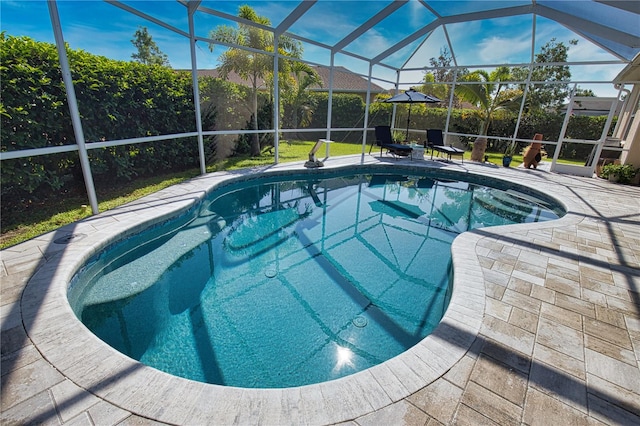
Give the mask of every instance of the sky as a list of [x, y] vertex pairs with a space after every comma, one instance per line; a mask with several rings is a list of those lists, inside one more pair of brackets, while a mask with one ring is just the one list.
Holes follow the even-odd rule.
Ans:
[[[158, 25], [99, 0], [70, 1], [60, 0], [57, 3], [65, 41], [73, 48], [120, 60], [130, 60], [135, 50], [131, 40], [138, 27], [145, 26], [162, 52], [168, 55], [171, 66], [177, 69], [191, 68], [188, 39]], [[520, 63], [530, 61], [533, 18], [530, 14], [513, 17], [446, 25], [447, 33], [440, 26], [425, 41], [424, 37], [397, 51], [384, 60], [397, 68], [406, 63], [407, 67], [420, 68], [428, 65], [429, 58], [438, 56], [441, 48], [447, 45], [447, 35], [450, 40], [459, 65], [471, 66], [489, 63]], [[329, 45], [335, 44], [386, 6], [390, 1], [325, 1], [321, 0], [289, 28], [290, 32]], [[376, 56], [433, 20], [434, 14], [417, 1], [412, 0], [346, 47], [351, 52], [364, 56]], [[45, 0], [0, 0], [0, 28], [9, 35], [18, 36], [25, 35], [39, 41], [55, 42], [47, 5]], [[569, 61], [612, 60], [617, 59], [596, 45], [552, 21], [539, 17], [535, 21], [535, 53], [552, 38], [564, 43], [576, 38], [579, 44], [570, 46]], [[267, 17], [275, 27], [299, 5], [298, 1], [205, 1], [201, 4], [236, 16], [240, 4], [250, 4], [259, 15]], [[123, 2], [188, 33], [186, 8], [174, 0]], [[436, 13], [446, 16], [452, 13], [471, 12], [485, 7], [530, 4], [524, 0], [489, 1], [444, 1], [432, 3]], [[582, 81], [611, 81], [624, 65], [590, 65], [572, 67], [572, 79]], [[196, 52], [199, 69], [218, 67], [218, 57], [225, 49], [217, 45], [211, 52], [207, 43], [198, 41]], [[235, 27], [236, 23], [199, 12], [195, 19], [196, 36], [206, 37], [212, 29], [224, 24]], [[304, 42], [304, 60], [329, 66], [330, 51]], [[362, 74], [368, 74], [368, 63], [345, 55], [336, 55], [335, 63]], [[375, 83], [388, 89], [396, 79], [395, 72], [384, 67], [374, 66]], [[585, 84], [581, 88], [590, 88], [600, 96], [613, 96], [617, 93], [611, 84]], [[425, 73], [418, 71], [403, 73], [402, 80], [410, 85], [418, 84]]]

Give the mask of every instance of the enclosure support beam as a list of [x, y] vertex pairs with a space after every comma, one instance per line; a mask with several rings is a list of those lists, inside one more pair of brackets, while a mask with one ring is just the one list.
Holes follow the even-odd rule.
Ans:
[[571, 117], [574, 103], [574, 99], [577, 88], [577, 84], [575, 84], [571, 91], [570, 97], [567, 105], [567, 109], [565, 113], [565, 116], [556, 147], [553, 158], [551, 166], [550, 171], [556, 171], [556, 166], [563, 143], [570, 118]]
[[[632, 122], [630, 124], [629, 130], [625, 138], [625, 144], [624, 146], [625, 150], [622, 154], [621, 159], [622, 164], [631, 164], [637, 167], [640, 166], [640, 113], [636, 112]], [[636, 86], [635, 91], [639, 90], [640, 88]], [[638, 106], [637, 101], [634, 105]]]
[[619, 100], [622, 95], [622, 90], [619, 90], [618, 94], [610, 107], [609, 113], [603, 129], [599, 139], [598, 145], [596, 147], [594, 156], [591, 161], [591, 176], [595, 172], [600, 156], [612, 123]]
[[327, 108], [327, 120], [326, 139], [331, 141], [332, 115], [333, 88], [334, 78], [334, 65], [335, 55], [332, 51], [330, 58], [329, 83], [328, 105]]
[[99, 213], [97, 198], [92, 175], [81, 121], [71, 74], [59, 17], [56, 0], [48, 0], [48, 6], [61, 68], [64, 83], [77, 146], [82, 170], [88, 197], [93, 215]]
[[[615, 137], [627, 141], [630, 134], [629, 129], [631, 127], [634, 120], [634, 115], [636, 120], [640, 118], [640, 114], [638, 114], [638, 106], [640, 102], [640, 84], [633, 84], [631, 90], [627, 89], [624, 85], [618, 85], [626, 95], [624, 103], [619, 115], [613, 135]], [[629, 145], [625, 143], [625, 148], [629, 149]]]
[[188, 9], [188, 20], [189, 30], [190, 48], [192, 81], [193, 91], [195, 116], [200, 167], [201, 174], [206, 174], [206, 164], [204, 148], [202, 123], [200, 103], [197, 65], [196, 50], [196, 43], [193, 16], [201, 1], [190, 1]]
[[456, 68], [456, 70], [451, 87], [448, 109], [444, 132], [445, 130], [445, 135], [448, 135], [450, 122], [451, 114], [453, 107], [455, 90], [457, 81], [458, 73]]
[[458, 64], [456, 55], [453, 49], [453, 46], [450, 39], [446, 25], [443, 25], [443, 31], [455, 66], [455, 70], [453, 82], [451, 86], [450, 94], [449, 98], [449, 102], [444, 132], [447, 139], [448, 137], [449, 128], [452, 109], [453, 108], [455, 87], [457, 81], [458, 71]]
[[274, 36], [274, 56], [273, 60], [274, 62], [273, 67], [274, 71], [273, 76], [273, 93], [272, 112], [273, 116], [274, 140], [274, 163], [279, 164], [279, 112], [280, 114], [279, 105], [279, 35], [277, 32]]
[[523, 114], [526, 101], [529, 91], [533, 71], [533, 67], [535, 56], [535, 44], [536, 24], [537, 18], [534, 13], [532, 21], [532, 34], [531, 43], [530, 60], [529, 69], [524, 90], [523, 93], [521, 103], [517, 120], [512, 139], [511, 144], [514, 144], [518, 136], [519, 129]]
[[367, 133], [369, 113], [371, 93], [371, 87], [372, 73], [373, 63], [369, 62], [368, 82], [367, 87], [365, 108], [363, 128], [363, 136], [361, 160], [361, 163], [363, 163], [366, 150], [367, 140]]
[[[395, 127], [397, 115], [397, 103], [393, 103], [391, 122], [390, 125], [392, 129], [392, 131]], [[394, 88], [395, 90], [393, 96], [399, 94], [400, 88], [399, 90], [400, 78], [400, 70], [396, 70], [396, 80]]]

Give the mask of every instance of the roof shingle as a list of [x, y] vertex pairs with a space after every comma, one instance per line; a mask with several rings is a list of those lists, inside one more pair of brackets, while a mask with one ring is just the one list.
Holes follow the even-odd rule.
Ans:
[[[366, 93], [368, 84], [366, 79], [361, 76], [350, 71], [344, 67], [338, 66], [334, 68], [334, 92], [345, 93], [357, 93], [361, 94]], [[322, 85], [315, 85], [310, 87], [310, 90], [318, 92], [325, 92], [329, 90], [329, 82], [330, 68], [323, 66], [311, 66], [318, 74], [322, 81]], [[227, 80], [233, 83], [249, 86], [249, 82], [241, 77], [236, 72], [232, 72], [227, 76]], [[216, 78], [220, 78], [220, 73], [219, 69], [201, 69], [197, 71], [199, 76], [206, 76]], [[376, 94], [384, 92], [386, 90], [372, 82], [371, 85], [371, 93]], [[266, 89], [266, 85], [263, 80], [258, 88], [261, 89]], [[183, 72], [189, 70], [179, 70]]]

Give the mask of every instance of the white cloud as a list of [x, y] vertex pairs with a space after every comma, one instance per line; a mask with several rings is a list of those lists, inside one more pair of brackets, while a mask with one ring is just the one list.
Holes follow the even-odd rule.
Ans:
[[592, 61], [605, 60], [612, 60], [617, 59], [612, 55], [584, 38], [575, 37], [578, 39], [578, 45], [569, 45], [568, 60], [571, 62]]
[[476, 50], [478, 63], [509, 63], [520, 62], [529, 57], [531, 42], [530, 37], [522, 38], [508, 38], [493, 36], [481, 41], [478, 45]]
[[362, 35], [345, 49], [347, 50], [365, 56], [374, 56], [382, 52], [392, 45], [392, 42], [384, 35], [374, 28], [373, 28]]

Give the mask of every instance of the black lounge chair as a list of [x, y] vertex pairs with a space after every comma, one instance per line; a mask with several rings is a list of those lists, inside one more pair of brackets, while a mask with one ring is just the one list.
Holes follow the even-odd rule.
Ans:
[[385, 149], [394, 156], [401, 156], [403, 157], [410, 156], [412, 152], [412, 148], [410, 146], [394, 142], [392, 138], [390, 126], [375, 126], [375, 139], [370, 148], [369, 154], [370, 154], [374, 145], [380, 146], [380, 155], [382, 155], [382, 150]]
[[433, 159], [433, 154], [434, 150], [440, 153], [446, 154], [448, 161], [451, 161], [451, 155], [460, 155], [463, 163], [463, 159], [465, 150], [461, 149], [451, 146], [445, 146], [444, 143], [442, 130], [438, 129], [427, 129], [427, 147], [431, 149], [431, 159]]

